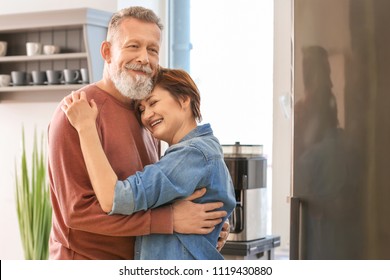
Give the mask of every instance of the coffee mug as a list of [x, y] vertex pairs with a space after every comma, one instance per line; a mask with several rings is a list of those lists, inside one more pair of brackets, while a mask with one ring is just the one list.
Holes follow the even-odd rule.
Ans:
[[78, 70], [65, 69], [63, 70], [64, 76], [64, 80], [66, 84], [77, 84], [79, 80], [80, 76], [80, 71]]
[[81, 82], [84, 84], [89, 83], [89, 79], [88, 70], [87, 68], [82, 68], [80, 69], [81, 77]]
[[50, 85], [60, 84], [63, 79], [63, 72], [59, 70], [47, 70], [46, 73], [47, 78], [49, 86]]
[[43, 48], [43, 53], [46, 55], [56, 54], [60, 52], [60, 47], [56, 45], [44, 45]]
[[7, 42], [5, 41], [0, 41], [0, 56], [5, 56], [7, 52]]
[[43, 85], [47, 79], [46, 77], [46, 73], [45, 71], [41, 71], [33, 70], [31, 73], [32, 77], [32, 81], [34, 85]]
[[23, 71], [13, 71], [11, 72], [12, 84], [15, 86], [19, 86], [26, 85], [27, 83], [27, 73]]
[[27, 56], [40, 55], [42, 52], [42, 44], [37, 42], [27, 42], [26, 44], [26, 48]]
[[3, 74], [1, 75], [0, 76], [0, 87], [6, 87], [10, 85], [11, 79], [11, 75]]

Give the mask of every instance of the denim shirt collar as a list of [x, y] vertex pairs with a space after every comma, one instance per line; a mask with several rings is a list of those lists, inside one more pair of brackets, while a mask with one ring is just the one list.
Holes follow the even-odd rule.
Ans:
[[191, 131], [179, 141], [179, 143], [185, 141], [190, 140], [190, 139], [202, 136], [211, 135], [213, 134], [212, 128], [211, 128], [210, 124], [206, 123], [208, 124], [200, 125], [198, 126]]

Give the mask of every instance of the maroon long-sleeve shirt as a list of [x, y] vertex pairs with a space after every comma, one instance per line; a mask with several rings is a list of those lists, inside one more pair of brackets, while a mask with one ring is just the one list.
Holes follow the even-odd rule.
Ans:
[[[134, 259], [134, 236], [156, 233], [171, 234], [173, 230], [172, 213], [171, 207], [164, 207], [144, 212], [139, 212], [130, 216], [114, 215], [110, 216], [103, 212], [93, 190], [85, 165], [79, 142], [78, 133], [71, 125], [59, 106], [56, 110], [49, 126], [48, 140], [49, 142], [48, 165], [53, 211], [52, 231], [50, 237], [50, 259]], [[145, 165], [153, 163], [158, 160], [158, 143], [148, 132], [139, 125], [134, 112], [128, 105], [123, 104], [95, 85], [90, 85], [83, 88], [87, 95], [88, 100], [94, 99], [97, 104], [99, 111], [97, 125], [101, 141], [105, 152], [115, 172], [121, 180], [142, 169]]]

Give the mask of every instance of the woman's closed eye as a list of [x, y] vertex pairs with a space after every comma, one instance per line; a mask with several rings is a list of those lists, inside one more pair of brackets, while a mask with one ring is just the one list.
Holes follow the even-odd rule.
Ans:
[[152, 106], [154, 105], [159, 101], [155, 100], [151, 100], [148, 102], [149, 106], [153, 107]]

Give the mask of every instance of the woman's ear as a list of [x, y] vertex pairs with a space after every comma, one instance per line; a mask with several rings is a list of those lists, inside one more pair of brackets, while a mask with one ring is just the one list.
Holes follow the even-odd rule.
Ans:
[[103, 41], [103, 44], [102, 42], [100, 50], [102, 58], [106, 61], [104, 62], [110, 63], [111, 61], [111, 43], [107, 41]]
[[184, 96], [180, 98], [180, 101], [182, 108], [189, 108], [191, 103], [191, 100], [189, 96]]

